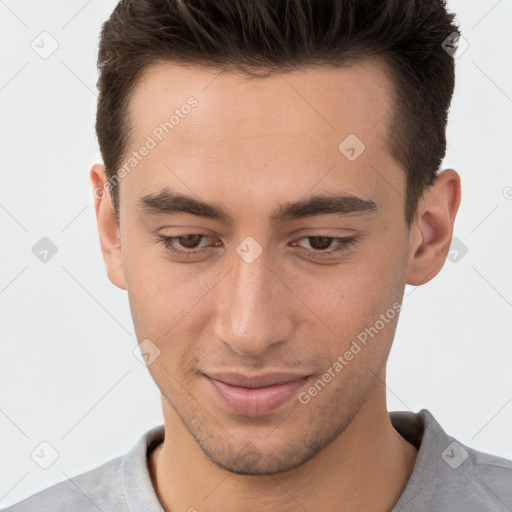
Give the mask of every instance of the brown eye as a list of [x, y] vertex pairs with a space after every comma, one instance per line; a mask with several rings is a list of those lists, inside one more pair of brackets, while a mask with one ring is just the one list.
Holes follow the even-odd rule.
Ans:
[[311, 247], [316, 250], [324, 250], [330, 247], [334, 239], [331, 237], [315, 236], [311, 236], [313, 237], [307, 237], [309, 238], [309, 242]]
[[203, 237], [203, 235], [197, 234], [188, 234], [190, 235], [185, 235], [175, 238], [179, 241], [180, 245], [188, 249], [194, 249], [200, 242]]
[[[197, 233], [174, 236], [167, 236], [160, 234], [156, 236], [155, 241], [162, 244], [166, 250], [175, 255], [187, 258], [197, 256], [200, 254], [204, 254], [211, 250], [212, 246], [206, 245], [210, 237], [204, 234]], [[214, 243], [213, 246], [218, 246], [220, 243]]]
[[349, 251], [357, 242], [357, 236], [343, 237], [315, 236], [306, 236], [301, 239], [301, 241], [305, 241], [309, 245], [308, 249], [299, 243], [303, 253], [312, 258], [331, 258], [342, 254]]

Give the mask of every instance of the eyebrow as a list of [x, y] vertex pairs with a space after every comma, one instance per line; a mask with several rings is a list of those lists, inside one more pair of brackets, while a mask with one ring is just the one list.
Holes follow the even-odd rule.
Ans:
[[[272, 212], [270, 216], [271, 220], [277, 223], [314, 216], [329, 214], [335, 214], [339, 216], [345, 216], [351, 214], [367, 215], [377, 211], [377, 206], [374, 201], [347, 194], [322, 194], [313, 196], [293, 202], [284, 203]], [[216, 204], [203, 201], [181, 193], [173, 192], [167, 188], [155, 193], [138, 197], [138, 207], [144, 212], [150, 214], [165, 214], [169, 215], [183, 213], [220, 221], [226, 224], [232, 224], [234, 216], [229, 211]]]

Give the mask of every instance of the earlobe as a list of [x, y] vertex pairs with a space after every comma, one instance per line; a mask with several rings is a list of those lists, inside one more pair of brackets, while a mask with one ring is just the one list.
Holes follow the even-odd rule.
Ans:
[[456, 171], [451, 168], [438, 174], [433, 184], [424, 193], [419, 203], [417, 219], [411, 228], [409, 251], [409, 262], [406, 275], [407, 284], [417, 286], [428, 282], [440, 272], [446, 260], [453, 234], [453, 228], [461, 197], [460, 177]]
[[126, 290], [126, 285], [122, 259], [120, 233], [111, 201], [104, 164], [96, 164], [91, 167], [90, 176], [93, 191], [94, 205], [96, 216], [101, 249], [109, 280], [115, 285], [121, 289]]

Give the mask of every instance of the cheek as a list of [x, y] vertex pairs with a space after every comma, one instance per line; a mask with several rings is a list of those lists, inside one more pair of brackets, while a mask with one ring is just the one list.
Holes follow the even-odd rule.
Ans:
[[[126, 243], [125, 270], [127, 288], [131, 312], [138, 339], [151, 338], [166, 348], [177, 341], [194, 338], [203, 326], [201, 322], [208, 316], [205, 310], [208, 306], [208, 292], [215, 282], [215, 276], [220, 272], [199, 272], [194, 265], [179, 265], [168, 260], [160, 248], [153, 246], [146, 247], [140, 242]], [[173, 344], [173, 350], [177, 347]]]
[[301, 294], [312, 307], [322, 315], [327, 315], [334, 324], [338, 323], [346, 328], [351, 325], [356, 326], [386, 311], [397, 300], [401, 299], [405, 283], [405, 261], [402, 255], [395, 248], [381, 244], [378, 249], [366, 247], [364, 251], [358, 253], [339, 266], [332, 266], [325, 271], [297, 276], [291, 282], [300, 287]]
[[[130, 267], [131, 277], [128, 282], [129, 303], [135, 331], [139, 343], [148, 338], [158, 349], [158, 358], [147, 368], [160, 389], [176, 392], [187, 383], [183, 379], [191, 375], [199, 352], [199, 343], [201, 331], [204, 327], [206, 302], [200, 300], [205, 294], [198, 283], [186, 280], [170, 265], [144, 265], [141, 258]], [[180, 381], [181, 385], [175, 384]]]
[[176, 304], [181, 305], [183, 296], [183, 285], [178, 281], [179, 273], [173, 272], [173, 268], [166, 262], [161, 253], [153, 244], [149, 245], [146, 240], [127, 236], [123, 242], [123, 262], [131, 312], [138, 337], [157, 337], [159, 329], [167, 327], [175, 322], [174, 317], [178, 315]]
[[405, 261], [401, 252], [401, 248], [386, 241], [378, 249], [368, 250], [338, 268], [334, 267], [323, 276], [312, 276], [301, 284], [305, 303], [309, 304], [311, 311], [316, 311], [324, 326], [322, 330], [328, 337], [317, 336], [318, 343], [323, 345], [322, 351], [327, 354], [330, 361], [334, 362], [338, 356], [346, 354], [352, 368], [361, 367], [371, 367], [377, 370], [389, 351], [393, 339], [404, 289], [404, 273]]

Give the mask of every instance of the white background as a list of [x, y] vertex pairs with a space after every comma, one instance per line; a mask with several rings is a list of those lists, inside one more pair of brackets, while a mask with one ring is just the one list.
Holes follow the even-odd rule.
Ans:
[[[0, 5], [1, 69], [0, 78], [0, 238], [1, 242], [0, 297], [0, 506], [7, 506], [54, 483], [93, 468], [128, 451], [146, 430], [163, 422], [159, 393], [145, 367], [131, 354], [136, 344], [126, 294], [108, 281], [101, 256], [89, 180], [89, 167], [100, 160], [94, 129], [97, 72], [96, 64], [99, 30], [115, 4], [113, 0], [33, 1], [1, 0]], [[449, 434], [479, 450], [512, 458], [512, 345], [512, 170], [512, 69], [510, 64], [512, 0], [449, 1], [449, 9], [456, 13], [468, 49], [456, 58], [456, 87], [449, 118], [447, 155], [442, 168], [455, 168], [462, 177], [463, 198], [455, 226], [455, 235], [469, 250], [457, 262], [447, 261], [439, 276], [423, 287], [406, 287], [404, 306], [388, 366], [388, 410], [430, 410]], [[42, 441], [47, 441], [60, 453], [56, 463], [44, 471], [29, 456]], [[43, 60], [30, 45], [45, 30], [60, 44], [54, 54]], [[31, 249], [45, 235], [59, 248], [57, 253], [47, 264], [38, 261]]]

